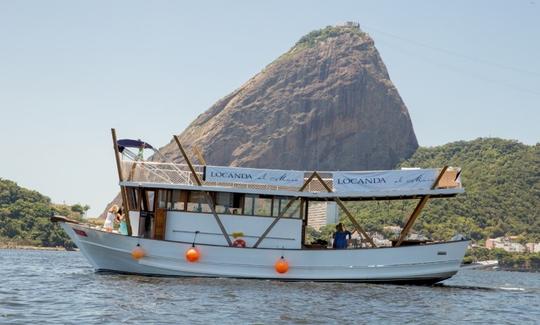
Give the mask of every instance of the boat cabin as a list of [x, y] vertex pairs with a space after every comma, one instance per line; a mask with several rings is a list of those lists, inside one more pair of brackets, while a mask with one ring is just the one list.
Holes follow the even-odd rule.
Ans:
[[[147, 238], [187, 242], [193, 242], [195, 231], [199, 231], [196, 242], [215, 245], [228, 245], [214, 218], [211, 207], [206, 200], [204, 192], [199, 190], [177, 189], [166, 189], [139, 187], [126, 187], [131, 225], [133, 234]], [[242, 238], [246, 241], [247, 247], [253, 246], [259, 237], [272, 222], [276, 219], [286, 206], [294, 197], [271, 195], [212, 191], [208, 191], [214, 204], [213, 208], [231, 237], [233, 233], [243, 233]], [[302, 248], [302, 235], [304, 210], [307, 206], [304, 200], [295, 200], [292, 206], [259, 247], [286, 248]]]
[[[310, 212], [310, 201], [335, 201], [352, 223], [358, 233], [362, 235], [363, 247], [376, 247], [373, 241], [346, 208], [343, 201], [414, 199], [419, 201], [396, 242], [397, 247], [404, 241], [416, 218], [429, 198], [450, 197], [463, 192], [460, 180], [460, 169], [446, 167], [439, 169], [413, 169], [367, 172], [349, 171], [322, 172], [211, 166], [207, 165], [199, 154], [200, 165], [193, 165], [178, 139], [174, 137], [186, 163], [175, 163], [168, 161], [149, 145], [139, 140], [116, 140], [117, 162], [124, 206], [129, 213], [129, 226], [132, 236], [170, 241], [225, 246], [236, 246], [238, 237], [244, 242], [241, 247], [260, 248], [297, 249], [305, 248], [305, 234]], [[145, 149], [153, 149], [155, 161], [144, 160], [141, 152]], [[138, 154], [128, 151], [130, 147], [140, 149]]]

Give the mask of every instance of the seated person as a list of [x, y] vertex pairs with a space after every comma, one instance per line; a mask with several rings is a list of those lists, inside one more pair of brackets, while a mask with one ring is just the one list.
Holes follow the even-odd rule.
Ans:
[[348, 245], [347, 235], [349, 240], [350, 240], [352, 235], [350, 231], [344, 230], [343, 224], [339, 223], [336, 226], [336, 231], [333, 235], [334, 240], [333, 241], [333, 248], [338, 249], [346, 249]]

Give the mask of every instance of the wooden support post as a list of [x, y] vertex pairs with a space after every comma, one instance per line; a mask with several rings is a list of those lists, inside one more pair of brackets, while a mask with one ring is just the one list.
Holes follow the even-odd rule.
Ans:
[[[129, 210], [127, 200], [127, 195], [126, 190], [124, 186], [120, 185], [123, 209], [127, 227], [128, 235], [131, 236], [132, 234], [132, 230], [129, 215]], [[119, 178], [119, 182], [123, 182], [122, 169], [120, 159], [120, 153], [118, 147], [116, 133], [115, 129], [111, 128], [112, 137], [115, 154], [117, 169]]]
[[192, 150], [193, 150], [194, 153], [199, 161], [200, 164], [205, 165], [207, 164], [202, 153], [202, 150], [197, 146], [193, 146]]
[[[421, 199], [408, 219], [394, 247], [399, 247], [409, 233], [417, 218], [430, 197], [429, 195], [424, 195]], [[438, 183], [448, 168], [448, 166], [444, 166], [438, 176], [434, 182], [431, 187], [432, 190], [435, 189]]]
[[[232, 246], [232, 241], [227, 233], [225, 228], [219, 217], [219, 216], [215, 210], [214, 202], [210, 195], [207, 191], [203, 191], [204, 195], [214, 217], [219, 227], [229, 246]], [[193, 175], [198, 186], [202, 186], [202, 183], [193, 166], [183, 147], [180, 142], [179, 138], [174, 134], [174, 138], [189, 168]]]
[[[377, 247], [375, 243], [374, 243], [372, 239], [364, 230], [352, 215], [339, 197], [335, 197], [334, 200], [340, 207], [342, 210], [346, 215], [354, 226], [357, 231], [366, 239], [367, 239], [372, 247]], [[327, 185], [317, 172], [315, 172], [315, 176], [323, 186], [328, 192], [333, 192], [331, 188]]]
[[397, 242], [396, 241], [395, 247], [399, 247], [409, 233], [413, 225], [420, 213], [423, 208], [429, 199], [429, 195], [427, 195], [422, 197], [409, 218], [406, 223], [402, 231], [401, 232]]
[[309, 202], [307, 199], [303, 198], [301, 199], [300, 208], [300, 217], [302, 220], [302, 232], [301, 243], [303, 247], [305, 243], [306, 232], [308, 224], [308, 214], [306, 213]]
[[437, 186], [440, 180], [441, 179], [448, 168], [448, 166], [444, 166], [441, 170], [441, 171], [438, 176], [434, 182], [431, 187], [431, 190], [435, 189]]
[[334, 200], [340, 207], [345, 213], [346, 215], [353, 224], [356, 230], [363, 235], [365, 239], [367, 239], [371, 246], [373, 247], [377, 247], [373, 240], [364, 230], [348, 210], [344, 204], [341, 200], [341, 199], [336, 197]]
[[[284, 216], [287, 211], [292, 205], [299, 197], [294, 197], [296, 198], [291, 199], [282, 211], [278, 216], [268, 227], [263, 234], [262, 234], [254, 245], [253, 248], [257, 248], [260, 243], [265, 239], [268, 234], [282, 217]], [[304, 183], [300, 189], [297, 191], [301, 192], [304, 190], [315, 176], [316, 172], [314, 172]]]

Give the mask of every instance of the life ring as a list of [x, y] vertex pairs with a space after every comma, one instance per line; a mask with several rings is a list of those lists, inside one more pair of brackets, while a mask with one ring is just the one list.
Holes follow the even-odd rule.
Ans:
[[234, 241], [232, 244], [233, 247], [244, 248], [246, 247], [246, 243], [244, 239], [239, 238], [235, 240]]

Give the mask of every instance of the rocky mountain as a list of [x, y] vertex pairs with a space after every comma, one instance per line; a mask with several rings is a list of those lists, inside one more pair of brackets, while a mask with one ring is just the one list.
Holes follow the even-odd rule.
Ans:
[[[194, 121], [179, 136], [186, 148], [195, 145], [202, 147], [207, 164], [252, 167], [264, 167], [309, 170], [338, 170], [387, 169], [395, 167], [399, 162], [410, 157], [418, 147], [417, 141], [407, 109], [391, 80], [372, 39], [355, 24], [349, 23], [343, 26], [331, 26], [310, 33], [300, 39], [292, 48], [239, 88], [216, 103]], [[175, 160], [181, 160], [177, 145], [172, 141], [160, 150], [164, 155]]]
[[[331, 26], [306, 34], [290, 49], [239, 88], [220, 100], [193, 121], [179, 136], [182, 143], [186, 148], [196, 146], [202, 149], [207, 164], [214, 165], [307, 170], [340, 170], [393, 169], [399, 162], [411, 157], [418, 147], [417, 141], [408, 111], [391, 80], [372, 39], [356, 24], [348, 23], [342, 26]], [[182, 159], [176, 143], [172, 141], [159, 150], [166, 158], [177, 162]], [[109, 205], [121, 202], [119, 195]], [[105, 218], [107, 208], [100, 216]]]

